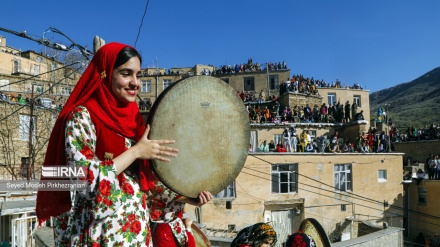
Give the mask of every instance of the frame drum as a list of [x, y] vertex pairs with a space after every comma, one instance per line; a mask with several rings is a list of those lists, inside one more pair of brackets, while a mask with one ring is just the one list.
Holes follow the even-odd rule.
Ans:
[[193, 223], [191, 226], [192, 233], [196, 244], [196, 247], [211, 247], [211, 244], [208, 238], [207, 237], [200, 228], [199, 228]]
[[179, 152], [176, 158], [171, 158], [171, 162], [165, 162], [154, 160], [152, 167], [157, 177], [169, 188], [177, 193], [188, 197], [195, 198], [203, 191], [210, 191], [213, 195], [220, 192], [233, 182], [240, 172], [246, 160], [250, 141], [250, 127], [248, 114], [242, 101], [233, 88], [218, 78], [207, 76], [194, 76], [176, 82], [163, 91], [154, 103], [147, 119], [150, 129], [149, 138], [157, 140], [162, 139], [172, 139], [177, 141], [172, 146], [178, 148]]
[[312, 218], [307, 218], [302, 221], [299, 230], [308, 235], [315, 241], [316, 247], [331, 247], [331, 244], [329, 239], [325, 231], [321, 225], [316, 219]]

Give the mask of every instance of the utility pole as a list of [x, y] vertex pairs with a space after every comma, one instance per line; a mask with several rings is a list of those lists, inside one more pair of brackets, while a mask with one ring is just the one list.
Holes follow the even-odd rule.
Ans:
[[28, 163], [29, 161], [27, 168], [27, 180], [30, 181], [31, 175], [31, 170], [33, 173], [33, 169], [31, 169], [31, 163], [33, 167], [33, 163], [32, 159], [33, 155], [32, 153], [33, 149], [33, 129], [34, 123], [33, 119], [34, 99], [34, 83], [30, 83], [32, 84], [30, 104], [30, 109], [29, 128], [29, 143], [28, 152], [29, 150], [28, 157]]

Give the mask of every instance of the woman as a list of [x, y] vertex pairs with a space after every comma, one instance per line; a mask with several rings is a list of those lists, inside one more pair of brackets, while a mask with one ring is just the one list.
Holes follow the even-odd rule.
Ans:
[[[40, 224], [54, 215], [54, 237], [56, 246], [128, 246], [135, 245], [152, 246], [150, 227], [150, 214], [158, 217], [167, 212], [177, 212], [184, 203], [201, 205], [213, 198], [209, 192], [202, 192], [198, 199], [182, 197], [171, 192], [159, 182], [151, 171], [147, 159], [166, 161], [177, 155], [178, 150], [163, 144], [174, 144], [173, 140], [148, 140], [149, 126], [145, 127], [144, 123], [135, 100], [140, 81], [141, 56], [134, 48], [118, 43], [111, 43], [102, 47], [95, 55], [74, 89], [59, 115], [51, 134], [45, 159], [44, 166], [62, 166], [81, 167], [86, 169], [87, 188], [83, 190], [69, 191], [38, 191], [36, 211]], [[147, 202], [156, 208], [147, 208]], [[177, 208], [168, 207], [172, 202]], [[49, 179], [42, 176], [42, 181]]]
[[271, 140], [269, 144], [269, 152], [276, 152], [276, 148], [274, 142], [274, 140]]
[[232, 243], [231, 242], [231, 247], [270, 247], [275, 245], [277, 241], [277, 237], [276, 233], [272, 227], [272, 226], [267, 223], [258, 223], [251, 226], [245, 228], [240, 231], [234, 239]]

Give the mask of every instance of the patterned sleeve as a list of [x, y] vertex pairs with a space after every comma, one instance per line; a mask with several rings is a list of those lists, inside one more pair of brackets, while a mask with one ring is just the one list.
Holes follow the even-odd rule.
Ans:
[[91, 120], [90, 114], [85, 107], [79, 106], [71, 112], [66, 122], [65, 144], [67, 161], [69, 166], [74, 167], [86, 167], [87, 175], [86, 173], [88, 187], [84, 190], [76, 192], [78, 195], [93, 203], [88, 204], [93, 206], [94, 219], [102, 219], [113, 214], [121, 205], [119, 198], [121, 196], [121, 192], [117, 178], [115, 166], [112, 161], [101, 161], [95, 156], [96, 140], [96, 130]]
[[148, 193], [148, 207], [150, 211], [150, 216], [152, 221], [166, 221], [165, 217], [167, 213], [173, 212], [177, 216], [181, 218], [185, 204], [174, 200], [177, 199], [181, 197], [181, 196], [167, 188], [161, 181], [157, 182], [155, 187], [151, 189]]

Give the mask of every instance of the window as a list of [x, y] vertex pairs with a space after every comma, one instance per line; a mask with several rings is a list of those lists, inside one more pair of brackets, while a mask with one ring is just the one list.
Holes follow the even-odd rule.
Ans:
[[421, 205], [427, 205], [427, 189], [423, 187], [418, 187], [418, 204]]
[[141, 92], [145, 93], [149, 92], [147, 93], [151, 92], [151, 81], [149, 80], [147, 81], [142, 81], [141, 83], [142, 85]]
[[354, 102], [356, 102], [357, 106], [360, 107], [361, 107], [361, 96], [359, 95], [354, 95], [353, 98]]
[[378, 182], [386, 182], [387, 180], [387, 170], [378, 170]]
[[40, 66], [38, 65], [34, 65], [34, 75], [39, 75], [40, 73]]
[[[29, 137], [30, 117], [29, 115], [22, 115], [22, 113], [19, 117], [19, 139], [23, 141], [29, 141]], [[35, 138], [35, 125], [34, 123], [33, 128], [33, 138]], [[35, 117], [34, 119], [33, 117], [33, 122], [35, 123]]]
[[164, 80], [163, 84], [164, 86], [164, 91], [167, 87], [171, 86], [172, 82], [171, 80]]
[[279, 89], [278, 75], [270, 75], [269, 78], [269, 82], [270, 90], [274, 90]]
[[13, 73], [17, 73], [21, 72], [21, 61], [19, 60], [14, 60], [13, 63]]
[[328, 106], [334, 105], [336, 101], [336, 93], [328, 93]]
[[40, 56], [36, 56], [36, 62], [41, 63], [42, 61], [42, 57]]
[[235, 182], [232, 182], [227, 188], [215, 195], [213, 196], [216, 198], [221, 198], [225, 199], [226, 198], [235, 198]]
[[222, 79], [225, 83], [229, 84], [229, 78], [221, 78], [221, 81]]
[[244, 88], [243, 86], [244, 90], [245, 91], [255, 91], [254, 78], [255, 77], [244, 77], [243, 80]]
[[272, 173], [271, 171], [272, 179], [272, 193], [292, 193], [297, 192], [297, 164], [284, 164], [282, 165], [272, 165]]
[[351, 168], [351, 164], [336, 164], [334, 167], [335, 187], [336, 191], [351, 191], [352, 189], [352, 183]]
[[0, 90], [3, 91], [9, 91], [9, 80], [3, 80], [5, 79], [1, 80], [0, 81]]

